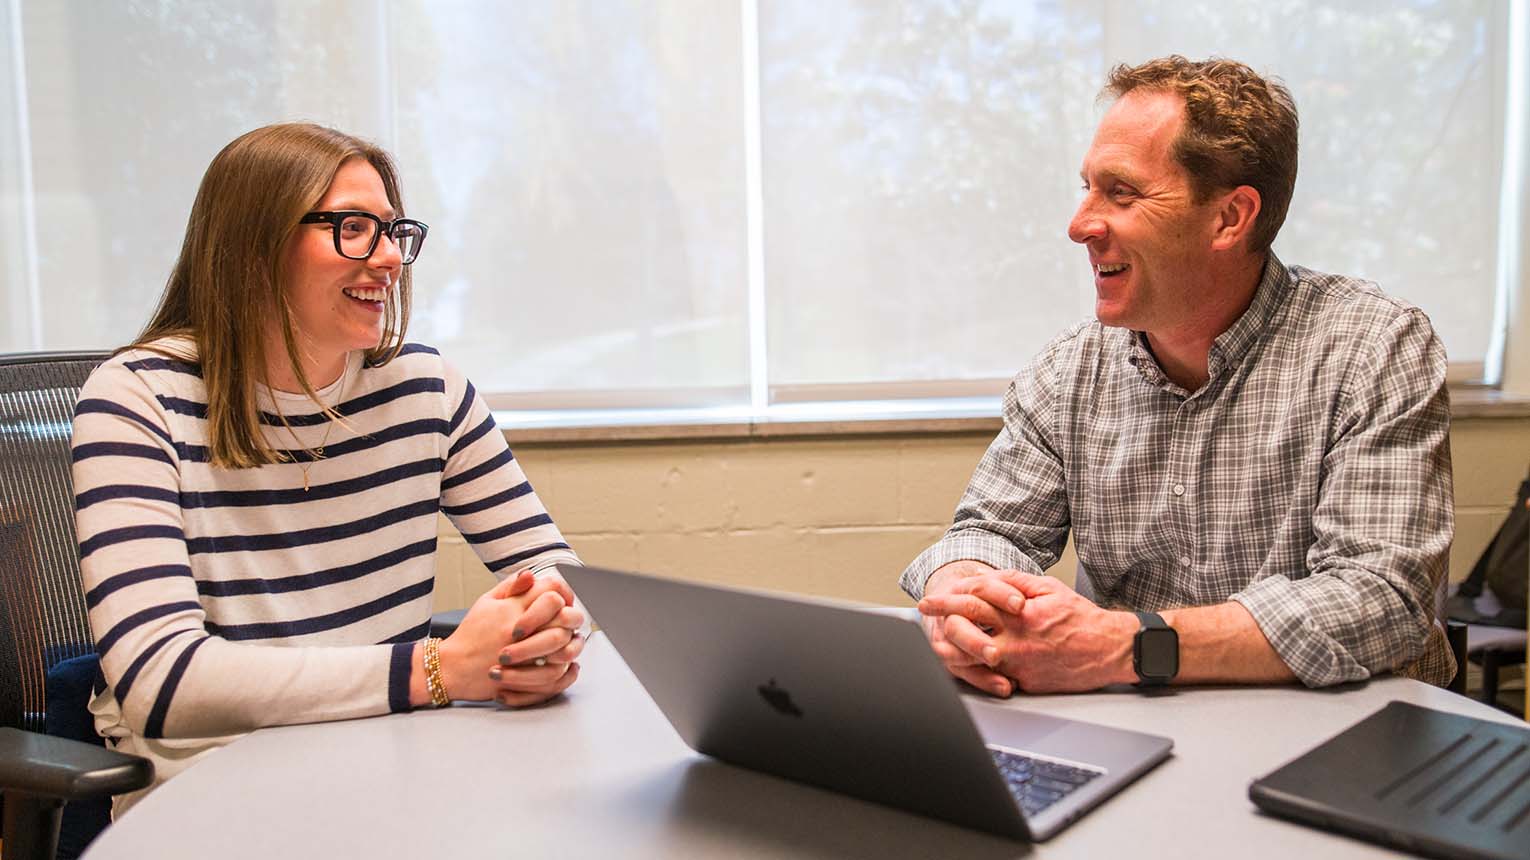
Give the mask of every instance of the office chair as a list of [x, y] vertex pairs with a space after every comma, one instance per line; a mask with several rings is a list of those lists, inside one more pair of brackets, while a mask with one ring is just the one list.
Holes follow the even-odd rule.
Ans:
[[6, 860], [43, 860], [76, 856], [110, 820], [110, 796], [146, 787], [154, 776], [151, 762], [107, 749], [95, 732], [87, 708], [92, 686], [101, 682], [80, 579], [71, 472], [72, 419], [80, 387], [106, 353], [35, 353], [0, 356], [0, 801], [3, 805], [3, 849]]
[[1464, 696], [1467, 692], [1467, 666], [1469, 638], [1469, 627], [1462, 622], [1446, 619], [1445, 624], [1447, 639], [1456, 667], [1455, 674], [1446, 686], [1450, 691]]
[[[1466, 629], [1465, 660], [1457, 659], [1464, 673], [1467, 660], [1481, 666], [1481, 696], [1484, 703], [1497, 707], [1500, 670], [1526, 662], [1527, 633], [1522, 624], [1523, 613], [1514, 614], [1513, 610], [1505, 609], [1490, 585], [1478, 582], [1475, 589], [1467, 590], [1470, 579], [1451, 586], [1448, 610], [1452, 624], [1460, 625]], [[1487, 557], [1487, 553], [1478, 564], [1480, 569]], [[1513, 709], [1517, 716], [1527, 716]], [[1512, 626], [1502, 626], [1506, 620]]]
[[[1482, 701], [1498, 708], [1499, 674], [1502, 668], [1526, 662], [1527, 631], [1521, 629], [1472, 624], [1468, 626], [1468, 659], [1482, 667]], [[1530, 717], [1530, 713], [1519, 715]]]

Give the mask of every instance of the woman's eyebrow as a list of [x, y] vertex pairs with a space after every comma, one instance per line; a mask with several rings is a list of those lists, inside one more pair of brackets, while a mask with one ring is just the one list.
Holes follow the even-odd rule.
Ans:
[[390, 206], [375, 212], [366, 206], [350, 200], [342, 199], [329, 208], [333, 211], [343, 211], [347, 210], [368, 212], [377, 216], [383, 220], [390, 221], [396, 216]]

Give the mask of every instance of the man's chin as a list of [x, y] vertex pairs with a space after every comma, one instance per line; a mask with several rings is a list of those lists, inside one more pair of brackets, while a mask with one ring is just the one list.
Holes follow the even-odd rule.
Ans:
[[1097, 300], [1095, 311], [1096, 318], [1103, 326], [1129, 328], [1133, 327], [1128, 310], [1117, 303]]

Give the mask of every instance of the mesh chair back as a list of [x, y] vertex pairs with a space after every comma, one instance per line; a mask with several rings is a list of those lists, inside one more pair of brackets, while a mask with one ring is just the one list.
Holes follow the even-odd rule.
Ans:
[[44, 676], [53, 663], [93, 651], [81, 581], [74, 517], [70, 443], [74, 410], [81, 385], [108, 353], [35, 353], [0, 356], [0, 725], [42, 732], [45, 706]]

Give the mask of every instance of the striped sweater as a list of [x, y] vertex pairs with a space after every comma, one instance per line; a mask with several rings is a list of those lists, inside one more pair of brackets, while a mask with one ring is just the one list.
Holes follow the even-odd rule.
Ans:
[[[73, 470], [81, 564], [89, 614], [106, 685], [91, 704], [98, 730], [121, 750], [151, 758], [161, 783], [211, 749], [262, 726], [352, 718], [407, 710], [413, 643], [427, 635], [433, 585], [438, 510], [446, 513], [488, 567], [499, 576], [557, 561], [577, 561], [529, 485], [481, 397], [433, 348], [412, 344], [387, 366], [370, 367], [354, 352], [341, 379], [318, 393], [346, 419], [333, 423], [304, 395], [260, 390], [259, 403], [266, 440], [297, 460], [238, 471], [208, 465], [205, 389], [195, 366], [138, 349], [115, 356], [93, 373], [81, 392], [73, 432]], [[189, 355], [186, 343], [166, 341], [165, 346]], [[119, 812], [142, 795], [119, 799]]]

